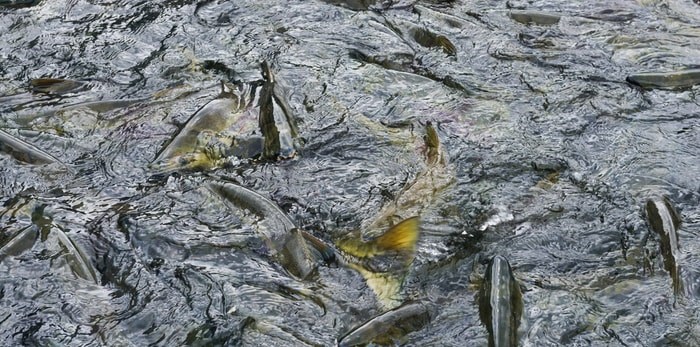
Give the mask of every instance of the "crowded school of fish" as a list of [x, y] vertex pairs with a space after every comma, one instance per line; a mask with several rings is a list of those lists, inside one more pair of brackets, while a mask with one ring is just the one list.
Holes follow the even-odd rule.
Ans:
[[[265, 245], [266, 256], [278, 263], [292, 276], [302, 281], [309, 280], [320, 265], [334, 264], [352, 269], [361, 274], [381, 305], [382, 313], [338, 337], [338, 346], [353, 346], [371, 343], [386, 344], [405, 342], [406, 335], [429, 325], [438, 308], [428, 300], [404, 299], [400, 292], [406, 272], [413, 262], [421, 228], [421, 213], [454, 182], [454, 174], [435, 125], [429, 120], [424, 120], [421, 126], [424, 134], [416, 146], [423, 158], [423, 170], [373, 216], [365, 220], [361, 229], [331, 242], [299, 228], [273, 200], [241, 185], [211, 176], [202, 184], [202, 189], [209, 191], [234, 209], [243, 209], [270, 221], [272, 226], [257, 235]], [[172, 173], [209, 172], [231, 165], [231, 157], [271, 162], [287, 160], [295, 157], [302, 143], [294, 116], [269, 64], [264, 61], [261, 65], [262, 79], [251, 82], [222, 81], [220, 94], [197, 110], [154, 158], [149, 168], [153, 176], [166, 177]], [[524, 294], [506, 255], [500, 254], [489, 258], [477, 295], [479, 316], [488, 334], [488, 346], [517, 346], [524, 315]], [[678, 239], [682, 219], [667, 196], [657, 195], [649, 198], [644, 207], [649, 229], [658, 235], [664, 268], [671, 278], [673, 291], [677, 297], [686, 293], [682, 279]], [[0, 145], [3, 152], [24, 163], [34, 165], [57, 164], [70, 171], [70, 166], [9, 130], [0, 129]], [[97, 271], [88, 256], [64, 233], [57, 229], [51, 235], [68, 250], [70, 271], [81, 278], [98, 284]], [[81, 89], [82, 82], [59, 79], [39, 79], [30, 81], [33, 92], [60, 94]], [[35, 230], [28, 227], [19, 231], [0, 246], [0, 260], [21, 253], [27, 243], [36, 239]], [[142, 101], [106, 101], [81, 105], [88, 108], [111, 109]], [[634, 83], [648, 83], [654, 76], [632, 76]], [[32, 205], [27, 207], [20, 213], [33, 214]]]

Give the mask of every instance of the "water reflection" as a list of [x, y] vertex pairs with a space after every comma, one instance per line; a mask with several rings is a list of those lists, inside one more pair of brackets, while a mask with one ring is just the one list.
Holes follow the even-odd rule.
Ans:
[[[0, 214], [0, 316], [5, 344], [112, 345], [329, 345], [365, 323], [391, 314], [359, 272], [319, 260], [310, 276], [294, 276], [260, 235], [282, 225], [222, 199], [206, 188], [208, 182], [232, 182], [265, 198], [295, 226], [328, 248], [346, 237], [364, 233], [393, 204], [399, 206], [378, 230], [420, 215], [420, 234], [398, 290], [398, 308], [415, 301], [430, 307], [430, 323], [405, 328], [394, 341], [418, 345], [488, 344], [488, 329], [480, 322], [477, 294], [485, 257], [504, 255], [514, 268], [523, 298], [522, 345], [592, 344], [597, 345], [700, 345], [697, 323], [699, 224], [696, 52], [700, 6], [690, 1], [594, 1], [586, 4], [560, 1], [337, 1], [289, 2], [249, 1], [155, 1], [136, 5], [122, 1], [0, 1], [3, 61], [0, 71], [0, 187], [2, 207]], [[233, 153], [221, 151], [226, 162], [194, 170], [166, 170], [157, 175], [152, 166], [160, 152], [200, 109], [217, 98], [221, 81], [253, 86], [267, 80], [265, 134], [256, 118]], [[430, 121], [449, 164], [436, 167], [425, 159], [431, 142], [422, 140]], [[232, 146], [227, 136], [198, 139], [219, 149]], [[675, 217], [683, 221], [675, 242], [664, 242]], [[413, 182], [423, 180], [430, 194], [405, 194]], [[262, 60], [272, 67], [274, 83], [259, 74]], [[257, 160], [276, 128], [280, 145], [270, 140], [265, 160]], [[672, 204], [678, 218], [663, 200], [649, 198], [660, 191]]]

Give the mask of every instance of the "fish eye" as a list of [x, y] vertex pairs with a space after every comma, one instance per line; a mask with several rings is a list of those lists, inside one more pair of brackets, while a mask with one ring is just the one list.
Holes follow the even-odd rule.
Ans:
[[191, 160], [190, 160], [189, 156], [185, 156], [178, 158], [178, 164], [182, 166], [188, 165]]

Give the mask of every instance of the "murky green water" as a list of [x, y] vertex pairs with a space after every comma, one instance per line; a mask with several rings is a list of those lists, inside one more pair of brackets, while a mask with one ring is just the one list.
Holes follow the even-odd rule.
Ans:
[[[454, 181], [415, 203], [421, 217], [421, 236], [401, 290], [401, 301], [422, 300], [435, 307], [429, 323], [401, 339], [406, 345], [487, 345], [487, 330], [479, 319], [477, 293], [487, 260], [498, 253], [508, 259], [521, 286], [524, 310], [518, 338], [522, 346], [592, 345], [623, 346], [699, 345], [700, 217], [700, 140], [696, 78], [700, 52], [700, 5], [690, 0], [576, 1], [94, 1], [64, 1], [0, 1], [0, 127], [8, 135], [43, 151], [41, 156], [23, 156], [5, 142], [0, 157], [0, 248], [0, 339], [3, 345], [167, 346], [178, 345], [332, 345], [349, 330], [386, 310], [360, 274], [348, 267], [321, 265], [313, 277], [301, 281], [280, 265], [259, 235], [279, 225], [213, 195], [204, 185], [213, 180], [233, 181], [275, 202], [294, 224], [329, 244], [365, 226], [426, 170], [421, 143], [427, 121], [436, 124]], [[151, 164], [188, 119], [220, 93], [220, 81], [258, 81], [262, 60], [270, 62], [298, 125], [297, 157], [276, 162], [231, 157], [206, 170], [155, 175]], [[643, 209], [649, 196], [666, 195], [680, 213], [678, 266], [685, 290], [678, 294], [664, 265], [658, 237], [646, 224]], [[62, 78], [82, 82], [47, 92], [29, 83], [37, 78]]]

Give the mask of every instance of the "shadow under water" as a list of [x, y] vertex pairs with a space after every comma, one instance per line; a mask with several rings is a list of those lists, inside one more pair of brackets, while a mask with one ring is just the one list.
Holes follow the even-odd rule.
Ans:
[[377, 344], [434, 345], [700, 345], [698, 305], [700, 264], [700, 161], [697, 66], [700, 8], [694, 1], [592, 1], [585, 6], [569, 1], [267, 1], [57, 1], [1, 1], [0, 146], [0, 341], [4, 345], [154, 345], [229, 345], [312, 346]]

